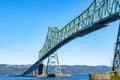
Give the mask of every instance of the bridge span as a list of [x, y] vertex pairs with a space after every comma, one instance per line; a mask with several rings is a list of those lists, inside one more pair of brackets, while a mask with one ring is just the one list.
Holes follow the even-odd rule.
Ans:
[[94, 0], [90, 6], [81, 14], [74, 19], [65, 26], [60, 30], [59, 31], [57, 27], [49, 27], [47, 35], [46, 40], [43, 47], [39, 52], [39, 57], [38, 61], [31, 66], [28, 70], [23, 73], [23, 76], [35, 76], [43, 73], [43, 67], [42, 63], [47, 57], [51, 55], [57, 50], [61, 47], [68, 43], [69, 42], [75, 39], [76, 38], [81, 37], [88, 34], [92, 32], [100, 29], [104, 27], [108, 26], [108, 24], [115, 21], [120, 19], [120, 0]]

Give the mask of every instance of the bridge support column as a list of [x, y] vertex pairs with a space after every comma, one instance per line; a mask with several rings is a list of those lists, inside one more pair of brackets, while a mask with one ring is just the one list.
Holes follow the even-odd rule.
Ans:
[[34, 69], [32, 73], [34, 74], [31, 76], [36, 76], [36, 73]]
[[55, 73], [60, 74], [61, 74], [61, 70], [58, 59], [57, 52], [53, 53], [53, 54], [48, 56], [48, 60], [47, 64], [46, 73], [47, 75], [52, 74], [57, 74]]
[[32, 72], [28, 75], [32, 76]]
[[38, 67], [38, 73], [37, 71], [38, 75], [43, 75], [44, 73], [44, 64], [40, 64]]
[[115, 48], [114, 57], [113, 64], [112, 71], [120, 71], [120, 24], [119, 22], [119, 27], [117, 39]]
[[38, 68], [36, 68], [35, 71], [35, 75], [38, 75]]

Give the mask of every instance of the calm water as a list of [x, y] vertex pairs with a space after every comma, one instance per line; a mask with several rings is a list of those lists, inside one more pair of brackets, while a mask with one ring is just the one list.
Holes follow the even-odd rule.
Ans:
[[67, 78], [57, 78], [59, 79], [51, 78], [41, 78], [27, 77], [0, 77], [0, 80], [89, 80], [89, 76], [87, 75], [72, 75], [71, 77]]

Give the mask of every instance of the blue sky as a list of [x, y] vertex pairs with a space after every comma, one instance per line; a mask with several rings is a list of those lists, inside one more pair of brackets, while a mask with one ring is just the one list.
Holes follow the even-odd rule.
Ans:
[[[60, 29], [62, 28], [69, 22], [80, 14], [89, 7], [93, 0], [84, 0], [86, 1], [78, 0], [0, 0], [0, 56], [0, 64], [32, 64], [38, 60], [38, 54], [39, 50], [43, 47], [44, 42], [47, 35], [48, 27], [52, 26], [56, 26]], [[117, 21], [110, 24], [107, 27], [89, 34], [83, 37], [80, 37], [72, 41], [61, 48], [57, 51], [57, 52], [59, 56], [60, 64], [73, 65], [111, 65], [112, 63], [113, 56], [114, 52], [114, 44], [116, 40], [117, 35], [117, 31], [119, 22]]]

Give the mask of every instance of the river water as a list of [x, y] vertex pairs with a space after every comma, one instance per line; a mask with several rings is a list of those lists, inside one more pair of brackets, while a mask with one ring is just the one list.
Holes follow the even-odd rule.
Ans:
[[87, 75], [73, 75], [70, 77], [68, 77], [64, 78], [66, 77], [62, 78], [42, 78], [28, 77], [10, 77], [2, 76], [1, 75], [0, 80], [89, 80], [89, 76]]

